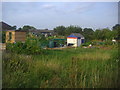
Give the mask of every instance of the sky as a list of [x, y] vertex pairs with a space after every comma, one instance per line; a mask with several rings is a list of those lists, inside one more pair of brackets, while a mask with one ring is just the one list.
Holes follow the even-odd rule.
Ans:
[[74, 25], [79, 26], [83, 28], [91, 28], [95, 29], [106, 28], [111, 28], [116, 24], [118, 23], [118, 3], [116, 2], [2, 2], [2, 20], [0, 18], [0, 21], [4, 21], [5, 22], [12, 26], [16, 24], [17, 28], [21, 27], [25, 25], [30, 25], [35, 27], [38, 29], [51, 29], [51, 30], [57, 26], [63, 25], [66, 26]]

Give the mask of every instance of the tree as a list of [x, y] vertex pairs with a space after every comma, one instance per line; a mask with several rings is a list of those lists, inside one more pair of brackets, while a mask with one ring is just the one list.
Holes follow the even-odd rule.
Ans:
[[72, 33], [81, 33], [82, 35], [82, 28], [78, 26], [73, 26], [71, 25], [67, 27], [65, 31], [66, 35], [68, 35]]
[[37, 29], [35, 27], [27, 25], [23, 26], [22, 30], [23, 30], [27, 31], [31, 29], [32, 30]]
[[120, 24], [115, 24], [117, 25], [113, 26], [112, 31], [114, 34], [114, 38], [116, 39], [120, 39]]
[[24, 26], [23, 27], [18, 29], [19, 30], [29, 31], [30, 30], [35, 30], [36, 28], [32, 26], [26, 25]]
[[96, 29], [94, 34], [94, 38], [98, 40], [102, 39], [101, 38], [101, 30], [100, 29]]
[[22, 28], [18, 28], [18, 30], [22, 30]]
[[112, 34], [113, 34], [111, 30], [109, 28], [105, 28], [101, 30], [97, 29], [94, 34], [95, 39], [102, 40], [112, 40], [113, 36]]
[[11, 29], [16, 30], [17, 28], [17, 26], [12, 26]]
[[58, 34], [59, 35], [65, 35], [65, 29], [67, 29], [63, 26], [59, 26], [55, 28], [54, 27], [54, 32]]
[[117, 25], [113, 26], [112, 30], [115, 31], [113, 30], [120, 31], [120, 24], [115, 24]]
[[90, 28], [85, 28], [84, 27], [83, 32], [84, 37], [85, 35], [86, 41], [93, 40], [94, 38], [94, 31]]
[[105, 28], [101, 30], [103, 31], [102, 32], [103, 40], [112, 40], [113, 37], [112, 32], [110, 29], [106, 28]]

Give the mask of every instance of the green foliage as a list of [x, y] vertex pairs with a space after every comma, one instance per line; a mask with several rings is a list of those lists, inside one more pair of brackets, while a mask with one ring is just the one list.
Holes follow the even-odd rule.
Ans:
[[85, 36], [86, 41], [89, 41], [94, 39], [94, 31], [90, 28], [84, 28], [83, 32], [84, 38]]
[[47, 50], [48, 54], [47, 55], [41, 54], [43, 55], [33, 55], [31, 56], [27, 55], [23, 55], [11, 53], [3, 53], [3, 79], [3, 88], [117, 88], [118, 72], [118, 54], [117, 49], [111, 49], [107, 50], [101, 49], [92, 49], [94, 48], [88, 49], [79, 48], [75, 49], [74, 48], [72, 49], [66, 49], [62, 51], [60, 50]]
[[59, 26], [55, 28], [54, 27], [54, 32], [58, 34], [59, 35], [65, 35], [65, 29], [67, 29], [63, 26]]
[[71, 25], [67, 27], [65, 31], [66, 35], [70, 35], [72, 33], [81, 33], [82, 35], [82, 28], [78, 26], [73, 26]]
[[112, 30], [115, 31], [113, 30], [118, 31], [120, 30], [120, 24], [115, 24], [117, 25], [113, 26]]
[[91, 28], [86, 28], [82, 29], [81, 27], [77, 26], [75, 26], [71, 25], [67, 27], [61, 26], [57, 26], [59, 27], [54, 28], [55, 33], [59, 34], [57, 35], [62, 35], [67, 36], [71, 34], [72, 33], [80, 33], [84, 35], [82, 36], [84, 36], [86, 41], [88, 42], [92, 40], [96, 40], [94, 39], [99, 40], [107, 40], [118, 39], [118, 35], [119, 37], [118, 33], [120, 30], [119, 31], [120, 25], [118, 24], [115, 25], [115, 27], [114, 25], [112, 30], [108, 29], [110, 28], [96, 29], [95, 31]]
[[106, 42], [105, 40], [105, 45], [113, 45], [113, 42], [111, 40], [107, 40]]
[[32, 26], [26, 25], [22, 27], [17, 30], [22, 30], [26, 31], [31, 30], [35, 30], [36, 28]]
[[114, 31], [112, 31], [107, 28], [103, 28], [105, 29], [99, 30], [97, 29], [94, 34], [95, 39], [98, 40], [109, 40], [116, 39], [118, 35], [117, 31], [112, 30]]
[[34, 38], [27, 38], [26, 42], [24, 43], [20, 42], [12, 43], [14, 44], [8, 43], [7, 42], [6, 49], [6, 50], [14, 53], [23, 54], [40, 54], [44, 53], [44, 52], [40, 46], [40, 41], [39, 43], [38, 39]]
[[105, 42], [98, 40], [93, 40], [92, 43], [92, 45], [101, 45], [99, 46], [105, 45]]
[[11, 28], [12, 30], [16, 30], [17, 28], [17, 26], [12, 26]]
[[27, 78], [29, 74], [30, 68], [31, 67], [32, 69], [33, 60], [32, 62], [33, 58], [31, 56], [21, 55], [20, 55], [13, 53], [7, 53], [3, 52], [4, 56], [3, 54], [3, 60], [2, 65], [3, 63], [3, 68], [4, 72], [2, 73], [6, 78], [3, 79], [3, 87], [9, 88], [7, 87], [9, 86], [11, 88], [24, 87], [24, 85], [30, 80], [28, 79]]
[[82, 33], [82, 28], [78, 26], [75, 26], [71, 25], [67, 27], [61, 26], [57, 26], [59, 27], [54, 28], [55, 33], [59, 34], [57, 35], [62, 35], [66, 36], [72, 33]]
[[88, 46], [93, 43], [91, 42], [86, 42], [80, 45], [83, 46]]

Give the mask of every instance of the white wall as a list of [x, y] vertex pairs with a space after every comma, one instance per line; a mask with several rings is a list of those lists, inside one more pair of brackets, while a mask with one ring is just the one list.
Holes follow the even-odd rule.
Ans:
[[81, 39], [77, 39], [77, 46], [80, 46], [81, 44]]
[[67, 38], [67, 45], [70, 43], [75, 44], [72, 46], [76, 47], [81, 45], [81, 40], [82, 39], [84, 39], [84, 37], [80, 37], [82, 38], [81, 39], [77, 39], [69, 38]]
[[71, 39], [73, 38], [69, 39], [71, 38], [67, 38], [67, 45], [70, 43], [75, 44], [72, 46], [77, 47], [77, 39]]

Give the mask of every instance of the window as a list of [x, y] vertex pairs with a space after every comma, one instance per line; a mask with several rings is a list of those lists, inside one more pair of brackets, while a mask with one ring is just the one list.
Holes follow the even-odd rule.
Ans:
[[84, 39], [81, 39], [81, 43], [84, 43], [85, 42]]
[[68, 43], [68, 46], [73, 46], [75, 44], [71, 43]]
[[11, 41], [12, 37], [12, 32], [9, 32], [9, 41]]

